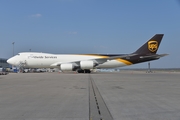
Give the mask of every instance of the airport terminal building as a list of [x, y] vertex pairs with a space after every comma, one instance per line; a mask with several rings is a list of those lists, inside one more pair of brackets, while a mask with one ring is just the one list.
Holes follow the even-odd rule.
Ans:
[[7, 59], [1, 58], [0, 59], [0, 68], [9, 68], [11, 66], [7, 63]]

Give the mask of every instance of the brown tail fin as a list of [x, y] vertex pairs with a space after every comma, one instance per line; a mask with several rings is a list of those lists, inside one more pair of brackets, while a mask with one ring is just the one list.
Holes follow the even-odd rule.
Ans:
[[142, 46], [135, 52], [133, 53], [137, 54], [146, 55], [149, 54], [147, 55], [152, 54], [156, 54], [156, 53], [158, 49], [164, 34], [157, 34], [155, 35]]

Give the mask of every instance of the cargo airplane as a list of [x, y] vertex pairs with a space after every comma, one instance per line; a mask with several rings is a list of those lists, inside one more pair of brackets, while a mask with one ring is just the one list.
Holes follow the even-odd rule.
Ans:
[[156, 54], [160, 44], [163, 37], [163, 34], [156, 34], [149, 40], [147, 42], [134, 52], [129, 54], [54, 54], [35, 52], [22, 52], [7, 60], [8, 63], [14, 66], [17, 66], [25, 68], [58, 68], [63, 71], [76, 71], [79, 73], [90, 73], [92, 69], [100, 68], [113, 68], [125, 66], [155, 60], [159, 59], [159, 58], [168, 55], [166, 54]]

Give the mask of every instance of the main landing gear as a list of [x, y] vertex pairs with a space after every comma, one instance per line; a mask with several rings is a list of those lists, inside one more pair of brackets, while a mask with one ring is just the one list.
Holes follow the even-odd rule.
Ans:
[[88, 69], [86, 69], [84, 70], [80, 69], [76, 71], [79, 73], [90, 73], [92, 72]]

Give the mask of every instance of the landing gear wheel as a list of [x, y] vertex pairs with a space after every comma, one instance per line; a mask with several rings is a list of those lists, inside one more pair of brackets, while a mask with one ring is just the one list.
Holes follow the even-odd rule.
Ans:
[[79, 73], [90, 73], [92, 72], [88, 69], [86, 69], [84, 70], [80, 69], [76, 71]]
[[91, 71], [89, 70], [84, 70], [86, 74], [87, 73], [91, 73]]

